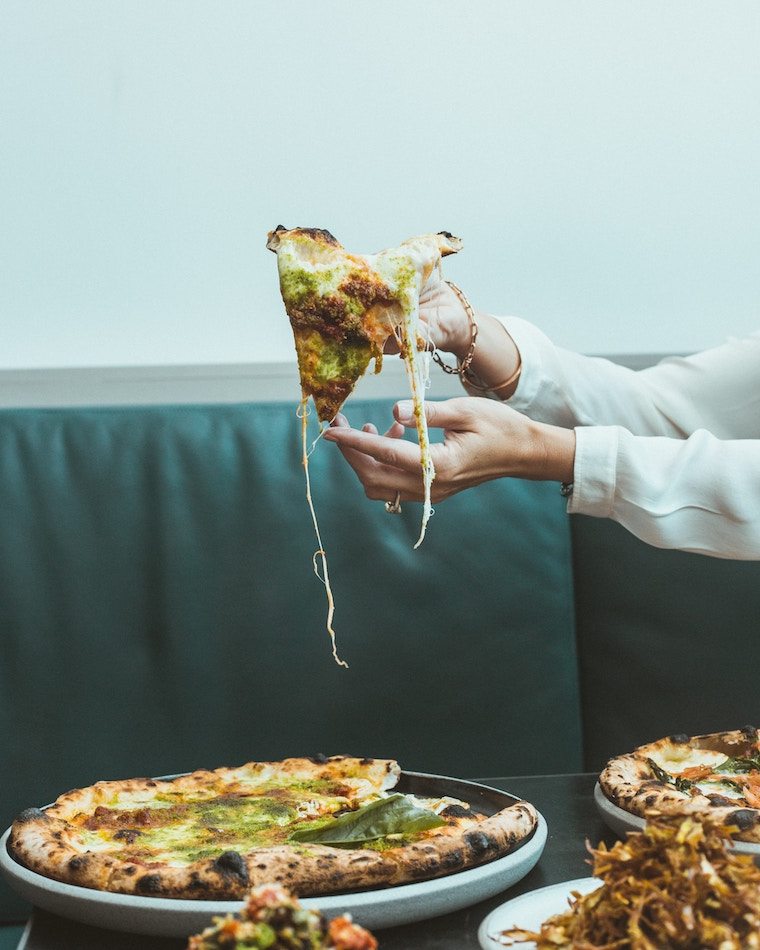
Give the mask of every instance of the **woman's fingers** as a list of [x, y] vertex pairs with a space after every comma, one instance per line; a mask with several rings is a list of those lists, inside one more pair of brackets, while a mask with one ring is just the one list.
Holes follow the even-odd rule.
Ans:
[[[426, 402], [425, 407], [425, 413], [428, 425], [434, 428], [445, 428], [457, 431], [470, 431], [477, 420], [477, 414], [473, 404], [477, 401], [475, 397], [459, 397], [440, 402]], [[397, 421], [406, 426], [415, 425], [414, 408], [412, 401], [404, 400], [396, 404], [393, 411]]]
[[324, 438], [329, 441], [335, 441], [341, 448], [359, 452], [383, 464], [409, 472], [420, 472], [420, 451], [417, 445], [398, 437], [382, 436], [369, 432], [340, 427], [332, 427], [324, 431]]
[[[376, 440], [387, 440], [395, 445], [403, 436], [405, 427], [395, 421], [383, 436], [378, 435], [378, 429], [371, 423], [365, 423], [360, 433], [352, 429], [344, 415], [338, 414], [323, 435], [329, 440], [337, 442], [343, 455], [360, 480], [368, 497], [373, 500], [393, 501], [398, 491], [402, 501], [421, 500], [423, 494], [421, 475], [419, 467], [419, 450], [411, 443], [404, 443], [416, 451], [417, 464], [414, 470], [410, 471], [383, 464], [364, 451], [359, 450], [348, 444], [351, 434], [358, 436], [370, 436]], [[337, 439], [331, 436], [337, 429], [341, 434]]]

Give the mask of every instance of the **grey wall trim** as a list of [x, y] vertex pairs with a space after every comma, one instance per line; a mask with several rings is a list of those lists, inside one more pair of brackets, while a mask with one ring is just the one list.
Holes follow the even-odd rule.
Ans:
[[[295, 363], [270, 363], [266, 364], [244, 364], [12, 370], [0, 370], [0, 408], [207, 403], [224, 403], [258, 401], [298, 402], [300, 391]], [[402, 398], [407, 392], [404, 366], [398, 358], [386, 358], [382, 374], [363, 377], [357, 388], [356, 398]], [[463, 394], [456, 378], [432, 366], [430, 398], [445, 398]], [[665, 354], [628, 354], [607, 357], [636, 370], [657, 362]]]

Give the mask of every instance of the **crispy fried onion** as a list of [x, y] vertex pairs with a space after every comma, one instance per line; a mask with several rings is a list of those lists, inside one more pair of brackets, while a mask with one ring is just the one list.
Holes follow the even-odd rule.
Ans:
[[760, 947], [760, 872], [751, 855], [737, 854], [726, 847], [731, 832], [738, 830], [688, 818], [680, 821], [659, 819], [648, 824], [642, 833], [632, 833], [608, 850], [603, 842], [597, 849], [589, 847], [595, 876], [602, 880], [602, 886], [587, 895], [571, 894], [570, 909], [543, 922], [539, 933], [513, 928], [493, 937], [506, 947], [522, 941], [535, 941], [538, 950], [703, 950], [755, 950]]

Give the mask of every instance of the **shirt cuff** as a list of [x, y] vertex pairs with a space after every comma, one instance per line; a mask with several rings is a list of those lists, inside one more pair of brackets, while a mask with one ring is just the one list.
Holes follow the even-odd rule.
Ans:
[[569, 513], [576, 513], [599, 517], [609, 517], [612, 513], [614, 505], [616, 481], [616, 470], [620, 429], [614, 426], [575, 427], [576, 441], [573, 489], [567, 508]]
[[497, 317], [513, 340], [519, 352], [521, 361], [521, 371], [517, 386], [513, 394], [503, 402], [524, 415], [535, 401], [544, 379], [543, 363], [541, 352], [543, 334], [529, 322], [517, 317]]

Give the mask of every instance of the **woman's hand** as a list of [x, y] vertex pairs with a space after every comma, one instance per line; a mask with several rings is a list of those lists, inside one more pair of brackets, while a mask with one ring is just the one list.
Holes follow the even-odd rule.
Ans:
[[[428, 427], [444, 429], [444, 442], [430, 445], [436, 475], [432, 488], [432, 501], [438, 502], [465, 489], [496, 478], [511, 477], [572, 482], [575, 447], [574, 431], [538, 423], [494, 400], [463, 397], [426, 404]], [[394, 407], [395, 422], [383, 437], [368, 423], [359, 431], [351, 428], [346, 418], [339, 414], [323, 437], [336, 443], [362, 483], [367, 497], [374, 500], [393, 501], [399, 492], [402, 501], [422, 501], [423, 493], [419, 445], [402, 438], [405, 427], [415, 427], [412, 402], [403, 400]]]
[[[446, 281], [442, 280], [439, 270], [435, 269], [423, 288], [420, 297], [420, 321], [429, 340], [438, 350], [453, 354], [461, 364], [470, 353], [473, 342], [473, 327], [460, 297]], [[521, 357], [514, 342], [502, 323], [492, 316], [478, 311], [475, 316], [478, 332], [475, 348], [471, 356], [470, 369], [483, 385], [493, 387], [500, 399], [510, 398], [517, 385], [516, 371], [520, 368]], [[395, 335], [391, 335], [384, 346], [385, 353], [398, 353], [399, 349]]]
[[[472, 332], [467, 314], [458, 297], [448, 284], [442, 280], [439, 272], [436, 267], [422, 289], [419, 303], [421, 323], [425, 329], [429, 340], [439, 350], [464, 358], [470, 346]], [[386, 353], [397, 353], [399, 349], [395, 336], [390, 336], [384, 348]]]

